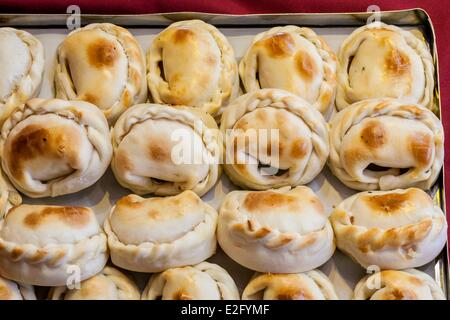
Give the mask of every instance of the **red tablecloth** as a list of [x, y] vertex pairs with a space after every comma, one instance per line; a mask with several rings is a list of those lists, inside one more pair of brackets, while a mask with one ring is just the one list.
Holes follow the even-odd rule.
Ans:
[[[240, 0], [138, 0], [134, 1], [128, 0], [110, 0], [106, 1], [90, 0], [0, 0], [0, 12], [5, 13], [65, 13], [68, 6], [74, 4], [79, 5], [82, 13], [114, 14], [128, 14], [174, 12], [179, 11], [194, 11], [214, 13], [228, 13], [237, 14], [262, 13], [313, 12], [339, 12], [366, 11], [367, 7], [374, 4], [378, 5], [381, 10], [389, 10], [419, 8], [425, 9], [430, 16], [435, 27], [439, 59], [442, 111], [442, 119], [445, 128], [446, 150], [450, 150], [450, 111], [448, 107], [450, 103], [450, 52], [450, 0], [328, 0]], [[448, 212], [450, 218], [450, 157], [446, 157], [445, 166], [446, 178], [449, 182], [446, 195]]]

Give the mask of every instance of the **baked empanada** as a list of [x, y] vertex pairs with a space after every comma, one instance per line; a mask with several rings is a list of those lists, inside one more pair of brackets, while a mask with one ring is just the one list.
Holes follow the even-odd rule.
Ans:
[[140, 300], [140, 291], [134, 282], [127, 275], [112, 267], [106, 266], [100, 273], [88, 279], [81, 282], [79, 288], [68, 289], [67, 286], [55, 287], [51, 288], [49, 295], [49, 299], [54, 300]]
[[377, 22], [356, 29], [342, 44], [338, 54], [339, 65], [336, 103], [337, 109], [341, 110], [351, 104], [365, 99], [378, 98], [398, 98], [410, 103], [417, 103], [435, 111], [436, 107], [433, 100], [434, 82], [434, 69], [433, 60], [425, 40], [421, 34], [419, 37], [411, 32], [392, 25]]
[[369, 275], [363, 278], [357, 285], [354, 291], [353, 300], [446, 300], [441, 288], [437, 284], [428, 274], [415, 269], [408, 269], [404, 270], [386, 270]]
[[444, 150], [444, 135], [442, 125], [438, 118], [429, 110], [419, 105], [409, 104], [393, 99], [374, 99], [361, 101], [346, 108], [334, 116], [329, 124], [330, 130], [330, 155], [328, 164], [333, 173], [348, 187], [359, 190], [390, 190], [398, 188], [417, 187], [427, 190], [435, 183], [443, 164]]
[[147, 53], [148, 85], [154, 102], [167, 104], [192, 106], [208, 112], [213, 116], [217, 116], [227, 104], [237, 96], [239, 89], [238, 71], [233, 49], [224, 35], [216, 27], [199, 20], [187, 20], [173, 23], [159, 34], [153, 41]]
[[186, 190], [192, 190], [200, 196], [204, 194], [214, 186], [220, 176], [221, 171], [220, 164], [223, 148], [217, 126], [213, 118], [204, 111], [188, 107], [172, 107], [167, 105], [147, 104], [141, 104], [128, 109], [118, 120], [112, 130], [112, 141], [114, 152], [111, 166], [118, 183], [138, 194], [174, 195]]
[[265, 88], [275, 88], [287, 90], [303, 98], [323, 114], [327, 114], [334, 105], [334, 100], [336, 85], [336, 56], [323, 39], [310, 29], [290, 25], [282, 27], [276, 27], [256, 35], [251, 45], [240, 62], [239, 71], [242, 82], [246, 91], [250, 92]]
[[441, 251], [447, 240], [447, 224], [445, 216], [440, 208], [434, 204], [430, 196], [420, 189], [414, 188], [403, 190], [362, 192], [349, 197], [336, 207], [330, 217], [337, 240], [337, 247], [355, 260], [365, 268], [375, 264], [382, 269], [401, 269], [419, 267], [433, 260]]
[[310, 188], [302, 185], [293, 189], [289, 187], [264, 191], [233, 191], [227, 195], [220, 209], [217, 233], [218, 241], [224, 252], [238, 263], [250, 269], [261, 272], [278, 273], [296, 273], [308, 271], [320, 266], [330, 259], [335, 249], [333, 230], [324, 207], [319, 199]]
[[0, 300], [36, 300], [35, 292], [34, 291], [34, 287], [30, 285], [19, 284], [7, 279], [0, 276]]
[[20, 205], [9, 210], [4, 219], [0, 221], [0, 275], [18, 282], [41, 286], [63, 286], [90, 278], [102, 270], [108, 259], [107, 242], [106, 236], [100, 227], [92, 210], [85, 207], [51, 206], [38, 205]]
[[318, 175], [324, 166], [329, 153], [329, 145], [327, 125], [322, 115], [307, 102], [296, 95], [280, 89], [263, 89], [241, 96], [228, 106], [223, 114], [221, 122], [221, 131], [225, 140], [226, 156], [224, 167], [225, 171], [232, 182], [244, 188], [263, 190], [285, 186], [295, 186], [309, 183]]
[[164, 272], [152, 275], [141, 297], [142, 300], [155, 300], [159, 299], [164, 300], [239, 300], [239, 293], [235, 283], [225, 269], [215, 264], [203, 262], [197, 265], [178, 268], [174, 268], [166, 270]]
[[245, 288], [242, 296], [242, 300], [339, 300], [333, 285], [326, 275], [317, 269], [303, 273], [286, 274], [256, 273]]
[[94, 184], [104, 173], [108, 167], [112, 156], [112, 149], [107, 121], [101, 111], [92, 104], [81, 101], [68, 101], [56, 99], [47, 100], [35, 98], [20, 106], [5, 122], [1, 131], [0, 144], [0, 152], [2, 156], [2, 166], [6, 174], [17, 189], [28, 196], [34, 198], [51, 196], [52, 197], [77, 192]]
[[60, 45], [57, 52], [57, 63], [55, 77], [56, 98], [71, 100], [83, 100], [94, 104], [101, 109], [110, 123], [114, 123], [118, 116], [129, 107], [135, 104], [145, 102], [147, 95], [145, 56], [138, 42], [129, 31], [124, 28], [108, 23], [94, 23], [71, 32]]
[[20, 105], [37, 94], [41, 84], [44, 70], [44, 49], [40, 41], [28, 32], [11, 28], [0, 28], [0, 69], [2, 73], [0, 79], [0, 124]]
[[112, 209], [110, 215], [105, 221], [104, 228], [108, 238], [108, 242], [111, 254], [111, 259], [114, 264], [125, 269], [141, 272], [160, 272], [166, 269], [194, 264], [204, 261], [215, 253], [216, 247], [216, 237], [217, 215], [216, 210], [204, 202], [193, 192], [188, 190], [178, 195], [164, 198], [156, 197], [145, 199], [135, 195], [129, 195], [120, 199]]

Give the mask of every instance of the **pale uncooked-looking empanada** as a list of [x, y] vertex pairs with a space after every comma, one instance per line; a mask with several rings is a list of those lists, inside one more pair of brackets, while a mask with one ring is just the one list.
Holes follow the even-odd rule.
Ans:
[[71, 100], [81, 100], [91, 102], [101, 109], [110, 123], [114, 123], [118, 116], [129, 107], [135, 104], [145, 102], [147, 95], [145, 56], [138, 42], [129, 31], [121, 27], [108, 23], [94, 23], [71, 32], [60, 45], [57, 52], [57, 63], [55, 77], [56, 98]]
[[417, 187], [428, 190], [435, 182], [443, 165], [444, 149], [444, 136], [442, 124], [436, 116], [429, 110], [419, 105], [409, 104], [393, 99], [373, 99], [359, 102], [346, 108], [334, 116], [329, 124], [330, 130], [330, 155], [328, 164], [333, 173], [348, 187], [359, 190], [390, 190], [398, 188]]
[[0, 28], [0, 68], [1, 72], [0, 83], [0, 125], [10, 115], [12, 111], [27, 100], [33, 97], [37, 94], [41, 84], [44, 70], [44, 49], [40, 41], [28, 32], [11, 28]]
[[331, 215], [331, 220], [337, 240], [337, 248], [346, 253], [364, 267], [376, 265], [383, 269], [401, 269], [419, 267], [433, 260], [441, 251], [447, 240], [447, 224], [445, 216], [440, 208], [434, 204], [430, 196], [420, 189], [410, 188], [405, 190], [381, 191], [371, 191], [358, 193], [348, 198], [338, 205]]
[[164, 300], [239, 300], [239, 293], [235, 283], [225, 269], [215, 264], [203, 262], [194, 266], [168, 269], [161, 273], [153, 274], [150, 279], [141, 297], [142, 300], [155, 300], [159, 299]]
[[84, 280], [93, 276], [102, 270], [108, 259], [107, 242], [106, 236], [97, 222], [95, 214], [91, 209], [84, 207], [52, 206], [38, 205], [20, 205], [9, 210], [4, 219], [0, 221], [0, 275], [18, 282], [42, 286], [61, 286]]
[[141, 272], [160, 272], [168, 268], [184, 266], [202, 262], [214, 254], [216, 249], [216, 237], [217, 215], [216, 210], [204, 202], [193, 192], [189, 190], [178, 195], [164, 198], [156, 197], [145, 199], [135, 195], [129, 195], [120, 199], [112, 209], [110, 215], [105, 221], [104, 228], [108, 236], [108, 242], [111, 254], [111, 259], [114, 264], [125, 269]]
[[258, 273], [255, 274], [245, 288], [242, 296], [242, 300], [339, 300], [333, 285], [326, 275], [317, 269], [303, 273], [284, 274]]
[[408, 103], [417, 103], [435, 111], [436, 107], [433, 102], [434, 80], [434, 69], [433, 60], [424, 38], [420, 34], [420, 38], [411, 32], [392, 25], [376, 22], [356, 29], [342, 44], [338, 54], [339, 65], [337, 94], [336, 95], [336, 105], [339, 111], [351, 104], [365, 99], [386, 97], [403, 99]]
[[221, 132], [225, 140], [226, 156], [224, 167], [225, 171], [232, 182], [242, 187], [257, 190], [263, 190], [285, 186], [294, 186], [308, 183], [318, 175], [324, 166], [329, 153], [329, 145], [327, 125], [322, 115], [306, 101], [296, 95], [280, 89], [263, 89], [241, 96], [226, 108], [221, 120]]
[[104, 173], [108, 167], [112, 156], [112, 149], [107, 121], [101, 111], [92, 104], [82, 101], [68, 101], [56, 99], [47, 100], [34, 98], [19, 107], [5, 122], [1, 131], [0, 144], [0, 151], [2, 155], [2, 167], [6, 174], [17, 189], [28, 196], [35, 198], [48, 196], [52, 197], [77, 192], [94, 184]]
[[174, 107], [166, 105], [150, 104], [141, 104], [128, 109], [118, 120], [112, 130], [112, 141], [114, 152], [111, 166], [118, 183], [138, 194], [153, 193], [159, 195], [174, 195], [186, 190], [191, 190], [201, 196], [214, 186], [220, 176], [221, 170], [220, 163], [223, 148], [215, 121], [209, 114], [204, 111], [188, 107]]
[[7, 279], [0, 276], [0, 300], [36, 300], [34, 289], [33, 285], [28, 285], [17, 283]]
[[140, 300], [140, 291], [134, 282], [127, 276], [116, 268], [106, 266], [101, 272], [90, 278], [81, 282], [78, 288], [69, 289], [67, 286], [55, 287], [51, 288], [49, 295], [49, 299], [54, 300]]
[[386, 270], [369, 275], [360, 280], [355, 289], [353, 299], [356, 300], [446, 300], [441, 288], [437, 284], [429, 275], [421, 271], [414, 269], [406, 269], [404, 270]]
[[296, 273], [308, 271], [320, 266], [330, 259], [335, 249], [333, 230], [324, 207], [319, 199], [310, 188], [302, 185], [293, 189], [289, 187], [264, 191], [233, 191], [227, 195], [220, 209], [217, 235], [219, 244], [226, 254], [238, 263], [250, 269], [261, 272], [280, 273]]
[[249, 92], [264, 88], [277, 88], [286, 90], [299, 96], [307, 101], [323, 114], [327, 114], [333, 108], [336, 85], [336, 56], [323, 39], [310, 29], [291, 25], [280, 27], [276, 27], [256, 35], [252, 43], [239, 64], [239, 71], [245, 90]]
[[215, 27], [200, 20], [177, 21], [161, 32], [153, 41], [147, 53], [148, 85], [154, 102], [195, 107], [208, 112], [214, 116], [218, 115], [225, 106], [238, 95], [239, 87], [238, 71], [233, 49], [224, 35]]

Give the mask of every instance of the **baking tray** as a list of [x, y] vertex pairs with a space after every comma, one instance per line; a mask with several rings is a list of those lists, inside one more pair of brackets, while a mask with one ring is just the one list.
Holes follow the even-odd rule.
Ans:
[[[190, 19], [200, 19], [216, 26], [225, 34], [234, 48], [238, 61], [242, 57], [254, 36], [258, 33], [275, 26], [291, 24], [310, 27], [325, 39], [336, 52], [342, 40], [356, 28], [365, 24], [372, 13], [263, 14], [253, 15], [230, 15], [184, 12], [175, 13], [136, 15], [81, 15], [81, 25], [102, 22], [109, 22], [128, 28], [136, 37], [146, 52], [151, 41], [160, 31], [173, 22]], [[68, 32], [66, 21], [71, 16], [67, 14], [51, 15], [28, 15], [0, 14], [0, 27], [8, 26], [26, 30], [35, 35], [42, 41], [46, 52], [46, 61], [44, 79], [39, 97], [54, 98], [53, 78], [56, 48]], [[123, 188], [116, 182], [110, 169], [104, 176], [93, 186], [75, 194], [54, 198], [32, 199], [23, 196], [23, 203], [62, 205], [80, 205], [92, 207], [101, 223], [117, 199], [132, 192]], [[441, 109], [439, 94], [438, 61], [433, 25], [427, 13], [421, 9], [380, 12], [381, 20], [386, 23], [421, 31], [428, 42], [433, 56], [435, 67], [435, 103], [439, 106], [438, 117]], [[356, 284], [367, 272], [337, 250], [332, 259], [319, 268], [328, 275], [335, 286], [341, 299], [349, 299]], [[309, 185], [321, 198], [328, 210], [345, 198], [356, 192], [347, 188], [341, 183], [326, 169]], [[448, 249], [447, 244], [440, 255], [432, 262], [420, 268], [434, 278], [442, 288], [446, 297], [450, 298], [448, 259]], [[235, 280], [240, 291], [245, 287], [253, 272], [239, 265], [227, 257], [219, 248], [217, 252], [209, 261], [217, 263], [225, 268]], [[217, 209], [224, 195], [235, 188], [224, 174], [221, 179], [215, 187], [202, 198]], [[436, 183], [430, 191], [436, 202], [445, 212], [444, 176], [442, 171]], [[129, 273], [142, 289], [149, 274]], [[38, 288], [39, 295], [44, 296], [46, 288]]]

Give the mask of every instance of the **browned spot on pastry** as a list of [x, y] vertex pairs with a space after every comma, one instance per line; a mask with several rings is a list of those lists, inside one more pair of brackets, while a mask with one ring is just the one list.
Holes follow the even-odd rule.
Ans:
[[390, 102], [386, 101], [383, 101], [379, 103], [375, 106], [374, 111], [375, 112], [377, 113], [381, 111], [388, 106]]
[[46, 257], [48, 253], [46, 250], [42, 249], [38, 249], [34, 255], [33, 256], [31, 260], [31, 261], [35, 262], [39, 262], [40, 261]]
[[193, 300], [193, 298], [187, 293], [182, 289], [180, 289], [180, 290], [175, 293], [174, 292], [173, 299], [176, 300]]
[[129, 107], [132, 103], [133, 102], [132, 97], [132, 96], [129, 90], [125, 89], [123, 92], [122, 97], [122, 102], [125, 107]]
[[257, 238], [262, 238], [264, 237], [272, 231], [266, 227], [263, 227], [261, 228], [256, 232], [254, 236]]
[[150, 158], [156, 161], [163, 161], [165, 162], [170, 161], [170, 154], [166, 148], [165, 150], [165, 146], [160, 143], [154, 141], [150, 143], [149, 148], [149, 154]]
[[155, 219], [159, 219], [161, 216], [161, 212], [157, 209], [152, 209], [147, 212], [149, 213], [147, 213], [150, 218]]
[[255, 111], [256, 115], [256, 117], [259, 121], [260, 119], [262, 123], [264, 123], [268, 120], [267, 113], [265, 110], [260, 108]]
[[91, 217], [91, 213], [89, 209], [84, 207], [66, 206], [62, 206], [60, 207], [46, 207], [37, 212], [33, 212], [28, 214], [24, 219], [24, 224], [31, 228], [35, 228], [42, 224], [45, 219], [52, 216], [56, 216], [62, 221], [68, 225], [72, 227], [83, 227], [90, 222]]
[[414, 132], [410, 137], [410, 149], [413, 156], [416, 161], [420, 164], [425, 165], [430, 163], [432, 156], [433, 148], [433, 144], [432, 137], [428, 134], [420, 132]]
[[278, 145], [279, 153], [280, 156], [284, 155], [284, 153], [286, 150], [285, 144], [284, 143], [280, 141]]
[[287, 287], [279, 290], [277, 297], [278, 300], [313, 300], [313, 297], [309, 291], [303, 290], [300, 288], [291, 287]]
[[97, 68], [109, 67], [113, 66], [118, 59], [119, 55], [118, 49], [115, 44], [105, 39], [100, 38], [93, 42], [88, 45], [87, 50], [87, 54], [89, 63], [93, 66]]
[[248, 228], [250, 231], [254, 231], [254, 229], [253, 224], [251, 220], [247, 220], [247, 224]]
[[21, 256], [24, 252], [24, 250], [23, 249], [19, 247], [15, 247], [11, 252], [11, 257], [13, 260], [16, 259]]
[[242, 173], [246, 173], [247, 172], [247, 168], [245, 164], [235, 164], [236, 169]]
[[0, 300], [8, 300], [12, 297], [10, 289], [7, 286], [0, 283]]
[[20, 178], [23, 174], [22, 169], [26, 161], [42, 156], [51, 159], [65, 159], [70, 166], [76, 166], [78, 149], [80, 139], [78, 135], [64, 126], [55, 126], [50, 129], [44, 128], [38, 125], [28, 125], [21, 130], [13, 139], [7, 147], [14, 156], [8, 158], [8, 165], [13, 175]]
[[67, 109], [78, 119], [80, 119], [84, 116], [83, 115], [82, 111], [81, 111], [74, 106]]
[[175, 43], [179, 43], [187, 41], [189, 38], [194, 36], [195, 35], [194, 31], [184, 27], [179, 27], [173, 34], [173, 40]]
[[263, 46], [271, 57], [276, 58], [286, 57], [292, 55], [294, 51], [295, 42], [294, 41], [290, 34], [280, 32], [262, 41]]
[[401, 76], [408, 72], [411, 68], [409, 58], [397, 49], [394, 48], [389, 51], [385, 58], [385, 65], [387, 70], [391, 76]]
[[128, 207], [133, 208], [138, 208], [142, 207], [143, 203], [133, 195], [128, 195], [121, 198], [117, 201], [116, 206]]
[[298, 210], [298, 203], [296, 198], [290, 195], [286, 194], [279, 193], [271, 191], [261, 191], [257, 192], [252, 192], [248, 193], [243, 203], [243, 207], [247, 210], [251, 212], [274, 212], [281, 207], [285, 206], [289, 206], [289, 209], [293, 211]]
[[381, 122], [379, 121], [369, 121], [365, 126], [361, 133], [361, 139], [368, 147], [373, 148], [377, 148], [385, 144], [386, 142], [386, 137], [385, 130]]
[[296, 64], [297, 70], [302, 77], [302, 78], [310, 80], [314, 77], [315, 74], [317, 74], [317, 69], [316, 65], [314, 61], [308, 53], [303, 51], [298, 51], [295, 57]]
[[281, 234], [279, 237], [279, 239], [275, 247], [280, 247], [289, 244], [293, 239], [293, 237], [291, 235], [287, 234]]
[[401, 288], [393, 288], [389, 290], [382, 297], [386, 300], [415, 300], [418, 298], [417, 297], [413, 291], [405, 289], [406, 288], [399, 289]]
[[97, 105], [98, 101], [98, 97], [91, 93], [86, 93], [81, 97], [80, 98], [81, 100], [86, 101], [93, 104]]
[[59, 263], [66, 255], [66, 251], [63, 249], [62, 249], [58, 251], [49, 262], [50, 265], [55, 265]]
[[122, 170], [127, 171], [131, 171], [135, 168], [134, 167], [131, 161], [128, 157], [124, 152], [118, 152], [115, 159], [115, 164], [116, 162], [117, 167], [122, 168]]
[[299, 138], [292, 142], [291, 151], [291, 156], [296, 159], [300, 159], [304, 158], [307, 154], [308, 150], [308, 142], [303, 139]]
[[408, 191], [404, 193], [388, 193], [381, 195], [367, 195], [364, 199], [368, 204], [374, 211], [373, 212], [377, 213], [388, 214], [392, 214], [400, 210], [406, 206], [411, 199], [411, 195]]
[[327, 91], [323, 92], [320, 98], [321, 103], [325, 105], [328, 105], [330, 103], [332, 96], [332, 92], [330, 91]]
[[423, 109], [420, 108], [414, 105], [403, 105], [398, 108], [402, 111], [406, 111], [413, 114], [415, 117], [419, 117], [424, 113]]
[[368, 160], [366, 159], [371, 155], [368, 155], [366, 150], [364, 150], [361, 148], [349, 148], [342, 151], [343, 153], [343, 159], [345, 163], [346, 163], [348, 167], [351, 167], [360, 162], [364, 161]]

